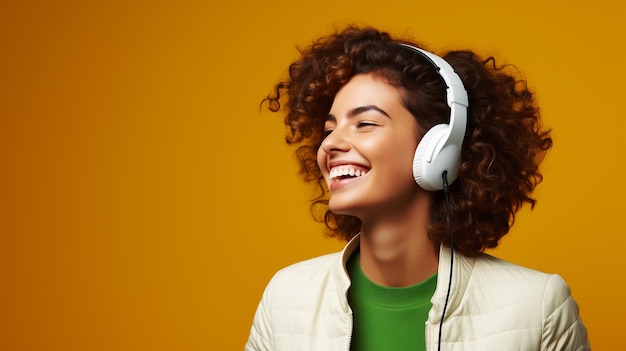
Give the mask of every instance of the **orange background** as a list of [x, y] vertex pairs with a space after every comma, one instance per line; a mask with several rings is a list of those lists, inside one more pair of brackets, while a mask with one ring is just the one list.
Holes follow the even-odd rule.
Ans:
[[453, 48], [473, 48], [517, 65], [526, 75], [540, 102], [546, 125], [554, 129], [555, 146], [544, 163], [545, 181], [537, 192], [539, 202], [535, 210], [522, 212], [513, 231], [492, 254], [541, 270], [560, 273], [569, 282], [596, 350], [613, 350], [623, 344], [620, 328], [626, 309], [623, 303], [626, 232], [623, 225], [625, 186], [622, 179], [625, 145], [623, 42], [625, 10], [617, 1], [446, 1], [271, 1], [267, 2], [151, 1], [8, 1], [0, 3], [0, 350], [241, 350], [246, 340], [253, 314], [266, 282], [277, 269], [293, 262], [339, 249], [342, 244], [321, 236], [321, 227], [310, 219], [308, 208], [309, 189], [299, 183], [291, 150], [283, 144], [282, 116], [259, 111], [259, 103], [296, 56], [295, 48], [346, 23], [370, 24], [398, 34], [409, 33], [435, 51]]

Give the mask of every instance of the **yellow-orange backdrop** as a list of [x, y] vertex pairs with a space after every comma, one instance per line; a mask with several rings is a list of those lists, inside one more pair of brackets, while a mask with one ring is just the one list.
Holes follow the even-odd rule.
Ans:
[[624, 98], [623, 39], [625, 10], [619, 2], [606, 0], [571, 2], [426, 1], [243, 1], [239, 2], [195, 1], [6, 1], [0, 6], [0, 350], [242, 350], [256, 305], [266, 283], [276, 269], [296, 261], [339, 249], [342, 243], [321, 237], [321, 227], [310, 219], [308, 205], [309, 190], [300, 183], [290, 150], [283, 144], [282, 117], [259, 111], [259, 103], [296, 55], [295, 47], [346, 23], [370, 24], [399, 34], [409, 34], [435, 50], [470, 47], [515, 64], [526, 74], [540, 101], [546, 125], [553, 128], [556, 145], [544, 163], [545, 181], [538, 190], [539, 206], [520, 215], [515, 228], [493, 254], [535, 268], [564, 275], [579, 303], [595, 350], [612, 349], [623, 343], [617, 329], [626, 310], [620, 300], [626, 295], [622, 274], [626, 230], [622, 224], [626, 187], [622, 179], [626, 125], [620, 105]]

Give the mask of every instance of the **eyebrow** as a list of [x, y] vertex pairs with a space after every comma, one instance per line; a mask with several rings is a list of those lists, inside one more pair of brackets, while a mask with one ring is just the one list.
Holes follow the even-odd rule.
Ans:
[[[362, 113], [373, 110], [378, 112], [389, 118], [390, 118], [389, 114], [383, 110], [376, 106], [372, 105], [365, 105], [367, 106], [362, 106], [354, 108], [348, 111], [347, 115], [348, 119]], [[336, 120], [336, 117], [332, 114], [328, 114], [327, 120], [334, 121]]]

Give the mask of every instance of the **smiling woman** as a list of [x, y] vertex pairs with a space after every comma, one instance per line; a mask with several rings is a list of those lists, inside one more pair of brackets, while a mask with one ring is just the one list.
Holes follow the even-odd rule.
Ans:
[[524, 203], [534, 205], [533, 191], [542, 178], [538, 166], [552, 143], [549, 132], [540, 127], [538, 109], [531, 91], [491, 58], [482, 59], [470, 51], [451, 51], [440, 57], [421, 49], [417, 45], [371, 28], [350, 27], [319, 40], [301, 52], [302, 57], [291, 65], [288, 79], [276, 85], [276, 95], [268, 97], [272, 111], [281, 111], [281, 95], [286, 95], [286, 124], [291, 130], [287, 142], [296, 146], [304, 180], [318, 183], [323, 193], [312, 204], [326, 206], [324, 219], [330, 234], [349, 241], [342, 252], [305, 261], [283, 269], [270, 281], [256, 313], [246, 350], [435, 350], [589, 350], [587, 334], [567, 285], [558, 275], [543, 274], [484, 254], [484, 249], [496, 247], [501, 237], [508, 233], [516, 213]]

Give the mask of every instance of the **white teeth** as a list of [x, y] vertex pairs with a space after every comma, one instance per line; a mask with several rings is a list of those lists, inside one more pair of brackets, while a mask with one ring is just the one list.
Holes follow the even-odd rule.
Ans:
[[345, 176], [359, 177], [363, 175], [367, 174], [367, 171], [361, 170], [356, 169], [352, 167], [337, 167], [330, 170], [330, 178], [333, 180], [340, 177]]

